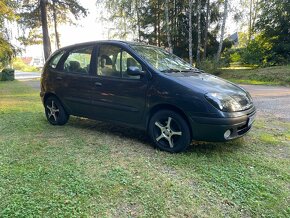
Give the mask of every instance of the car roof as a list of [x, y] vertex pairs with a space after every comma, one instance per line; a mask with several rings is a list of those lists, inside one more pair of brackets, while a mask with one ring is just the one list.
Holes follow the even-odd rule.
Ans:
[[138, 45], [147, 46], [151, 46], [155, 47], [153, 45], [149, 45], [144, 43], [131, 41], [114, 40], [100, 40], [96, 41], [92, 41], [80, 43], [78, 43], [71, 45], [60, 48], [60, 50], [64, 50], [71, 49], [77, 47], [87, 46], [94, 45], [101, 43], [112, 43], [118, 45]]

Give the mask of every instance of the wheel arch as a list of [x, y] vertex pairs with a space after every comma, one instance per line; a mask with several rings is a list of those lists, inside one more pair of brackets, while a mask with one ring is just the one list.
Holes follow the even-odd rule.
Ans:
[[48, 98], [52, 96], [55, 97], [62, 103], [55, 93], [49, 92], [45, 93], [45, 94], [43, 98], [43, 102], [45, 102]]
[[169, 104], [159, 104], [157, 105], [156, 105], [150, 109], [147, 117], [146, 124], [146, 129], [148, 129], [148, 126], [151, 118], [157, 111], [164, 110], [171, 110], [177, 113], [182, 116], [183, 120], [184, 119], [188, 126], [190, 131], [190, 135], [192, 139], [193, 136], [192, 133], [192, 126], [190, 124], [189, 119], [185, 113], [184, 112], [184, 111], [177, 107], [173, 105]]

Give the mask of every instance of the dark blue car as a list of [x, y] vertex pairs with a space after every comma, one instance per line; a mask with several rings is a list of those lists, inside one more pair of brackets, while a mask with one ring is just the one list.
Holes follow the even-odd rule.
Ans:
[[194, 68], [183, 60], [161, 48], [132, 42], [114, 41], [98, 41], [73, 45], [62, 48], [54, 53], [47, 61], [43, 70], [41, 85], [41, 95], [48, 121], [54, 125], [63, 125], [68, 121], [69, 115], [79, 116], [94, 119], [114, 122], [131, 126], [147, 131], [153, 143], [160, 149], [171, 152], [179, 152], [185, 150], [192, 140], [213, 141], [226, 141], [242, 136], [250, 130], [255, 117], [256, 110], [251, 97], [249, 93], [240, 87], [232, 83]]

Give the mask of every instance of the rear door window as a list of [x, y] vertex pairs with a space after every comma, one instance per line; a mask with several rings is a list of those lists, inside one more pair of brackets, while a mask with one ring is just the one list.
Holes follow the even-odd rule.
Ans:
[[69, 54], [63, 65], [63, 71], [70, 73], [83, 74], [89, 74], [90, 65], [91, 57], [93, 49], [93, 45], [88, 47], [72, 50]]

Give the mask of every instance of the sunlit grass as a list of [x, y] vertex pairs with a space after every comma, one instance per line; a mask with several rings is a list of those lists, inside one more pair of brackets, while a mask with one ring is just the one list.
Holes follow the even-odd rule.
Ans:
[[144, 132], [133, 129], [90, 120], [72, 117], [66, 126], [49, 126], [44, 115], [39, 93], [19, 82], [0, 83], [0, 217], [195, 217], [288, 217], [290, 213], [290, 186], [290, 162], [289, 158], [290, 140], [290, 124], [258, 116], [252, 131], [243, 138], [227, 143], [202, 143], [191, 146], [187, 152], [180, 154], [171, 154], [154, 150]]
[[217, 75], [219, 76], [226, 79], [236, 83], [246, 84], [263, 85], [290, 85], [290, 67], [289, 65], [285, 66], [271, 67], [265, 68], [255, 68], [248, 66], [245, 67], [236, 65], [238, 66], [232, 66], [228, 68], [222, 68], [220, 73]]
[[261, 81], [256, 80], [244, 79], [236, 79], [226, 78], [229, 80], [235, 83], [244, 84], [259, 85], [280, 85], [280, 83], [279, 82]]

